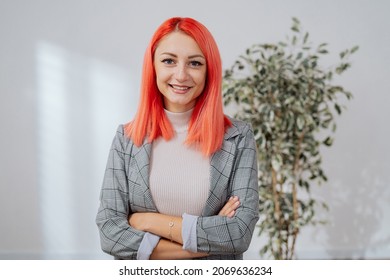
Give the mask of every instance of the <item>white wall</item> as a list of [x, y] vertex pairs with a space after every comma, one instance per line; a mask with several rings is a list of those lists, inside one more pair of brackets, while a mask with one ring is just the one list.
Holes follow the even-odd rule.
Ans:
[[[0, 213], [0, 259], [35, 258], [70, 258], [83, 259], [108, 258], [100, 251], [97, 229], [94, 222], [102, 178], [110, 144], [117, 125], [131, 119], [136, 109], [143, 52], [153, 32], [163, 20], [176, 15], [193, 17], [204, 23], [211, 31], [219, 44], [225, 68], [231, 65], [237, 56], [253, 43], [275, 42], [284, 38], [289, 29], [292, 15], [298, 17], [309, 32], [314, 43], [328, 42], [334, 59], [339, 51], [357, 44], [361, 47], [353, 59], [353, 67], [338, 81], [354, 94], [354, 99], [347, 104], [348, 110], [339, 118], [334, 147], [324, 150], [324, 167], [330, 180], [314, 192], [315, 196], [327, 202], [331, 208], [328, 213], [318, 213], [330, 220], [327, 226], [303, 229], [297, 244], [297, 258], [390, 258], [390, 171], [389, 124], [390, 84], [388, 76], [390, 72], [389, 35], [390, 21], [387, 16], [390, 6], [387, 0], [332, 0], [324, 1], [302, 0], [248, 0], [244, 1], [222, 0], [185, 1], [181, 0], [101, 1], [0, 0]], [[262, 239], [255, 237], [245, 258], [259, 258], [258, 252]]]

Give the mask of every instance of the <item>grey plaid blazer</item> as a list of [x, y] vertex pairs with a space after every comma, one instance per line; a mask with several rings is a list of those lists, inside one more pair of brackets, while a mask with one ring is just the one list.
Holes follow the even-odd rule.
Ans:
[[[210, 163], [211, 168], [210, 189], [206, 205], [197, 221], [197, 245], [198, 252], [208, 252], [210, 255], [204, 259], [242, 259], [250, 243], [255, 225], [259, 218], [258, 177], [256, 149], [254, 137], [251, 126], [244, 122], [232, 119], [232, 125], [225, 134], [224, 141], [221, 149], [211, 156]], [[96, 219], [99, 230], [102, 250], [118, 259], [136, 259], [137, 251], [145, 233], [128, 226], [128, 216], [133, 212], [157, 212], [149, 187], [149, 163], [152, 145], [146, 142], [140, 147], [135, 146], [130, 139], [124, 136], [123, 126], [120, 125], [113, 140], [103, 181], [100, 198], [100, 204]], [[218, 216], [218, 213], [229, 197], [237, 194], [240, 200], [240, 205], [233, 218]]]

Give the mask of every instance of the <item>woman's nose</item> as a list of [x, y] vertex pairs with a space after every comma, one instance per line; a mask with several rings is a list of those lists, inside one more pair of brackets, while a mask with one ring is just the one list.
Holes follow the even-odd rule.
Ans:
[[185, 65], [178, 65], [176, 68], [175, 75], [175, 79], [178, 81], [184, 81], [188, 78], [188, 74], [187, 69]]

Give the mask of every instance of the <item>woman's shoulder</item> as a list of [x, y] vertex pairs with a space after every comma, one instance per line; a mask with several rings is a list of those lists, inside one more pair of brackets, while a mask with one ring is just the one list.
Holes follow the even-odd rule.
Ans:
[[126, 137], [126, 132], [125, 134], [126, 126], [128, 124], [119, 124], [117, 127], [115, 137], [118, 138], [123, 141], [123, 140], [127, 140], [125, 139], [129, 137]]
[[120, 145], [121, 149], [127, 153], [131, 153], [134, 154], [140, 152], [140, 151], [145, 152], [149, 151], [151, 144], [146, 138], [143, 143], [139, 146], [136, 144], [134, 142], [130, 136], [128, 132], [130, 123], [126, 123], [124, 124], [119, 124], [117, 127], [116, 133], [114, 139], [115, 142]]
[[127, 129], [128, 124], [119, 124], [117, 127], [114, 139], [114, 141], [117, 141], [122, 147], [125, 150], [134, 145], [133, 142], [126, 132], [126, 127]]
[[225, 134], [225, 139], [238, 135], [245, 135], [249, 132], [252, 132], [252, 126], [249, 122], [241, 120], [227, 116], [230, 121], [231, 121], [231, 125], [227, 130]]

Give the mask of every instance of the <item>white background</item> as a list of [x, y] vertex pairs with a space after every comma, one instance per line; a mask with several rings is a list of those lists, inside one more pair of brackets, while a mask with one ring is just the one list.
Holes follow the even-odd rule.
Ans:
[[[130, 120], [134, 114], [138, 101], [138, 93], [143, 54], [153, 32], [166, 19], [173, 16], [186, 16], [193, 17], [205, 24], [215, 36], [221, 52], [224, 68], [229, 67], [246, 48], [255, 43], [272, 43], [284, 39], [289, 30], [292, 16], [299, 18], [314, 44], [329, 42], [331, 54], [323, 63], [327, 67], [335, 63], [339, 52], [357, 44], [361, 48], [352, 58], [352, 68], [336, 81], [354, 94], [354, 99], [346, 104], [348, 109], [337, 121], [338, 125], [333, 148], [323, 150], [325, 171], [330, 180], [312, 193], [329, 204], [331, 211], [318, 213], [330, 221], [326, 226], [308, 227], [302, 231], [297, 242], [297, 257], [301, 259], [331, 259], [390, 258], [390, 150], [389, 145], [390, 127], [387, 122], [390, 118], [390, 53], [389, 18], [390, 2], [383, 0], [247, 0], [243, 1], [223, 0], [167, 0], [163, 1], [139, 0], [94, 1], [90, 0], [49, 1], [0, 0], [0, 259], [102, 259], [110, 257], [100, 251], [97, 227], [94, 221], [98, 205], [99, 193], [109, 148], [117, 126]], [[257, 229], [250, 248], [244, 256], [248, 259], [257, 259], [262, 238], [257, 238]]]

